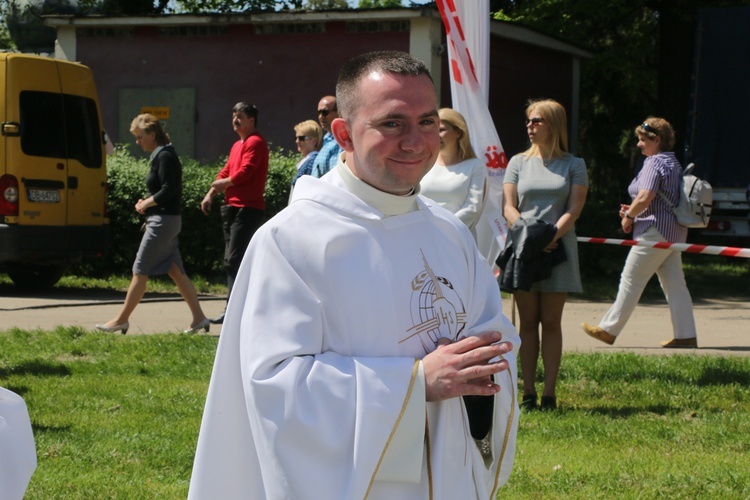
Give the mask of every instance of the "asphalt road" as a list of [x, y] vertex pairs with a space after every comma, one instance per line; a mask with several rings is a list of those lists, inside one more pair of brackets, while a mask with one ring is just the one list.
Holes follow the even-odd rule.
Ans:
[[[563, 318], [564, 346], [565, 351], [593, 352], [608, 350], [630, 351], [645, 354], [688, 353], [750, 356], [750, 301], [710, 300], [697, 302], [694, 309], [698, 331], [699, 349], [666, 350], [660, 347], [659, 342], [671, 338], [672, 332], [667, 303], [644, 303], [638, 306], [626, 328], [612, 347], [590, 338], [580, 328], [581, 321], [596, 324], [609, 307], [609, 303], [579, 301], [572, 297], [566, 305]], [[107, 321], [118, 311], [125, 293], [117, 292], [53, 290], [44, 293], [20, 294], [11, 286], [0, 287], [0, 331], [17, 327], [23, 329], [52, 329], [58, 326], [77, 326], [93, 330], [95, 324]], [[187, 306], [178, 295], [149, 293], [131, 316], [129, 334], [178, 333], [189, 325], [190, 315]], [[200, 301], [208, 317], [218, 316], [224, 310], [224, 296], [200, 295]], [[512, 318], [511, 299], [504, 301], [505, 314]], [[212, 325], [210, 335], [219, 335], [221, 329], [219, 325]]]

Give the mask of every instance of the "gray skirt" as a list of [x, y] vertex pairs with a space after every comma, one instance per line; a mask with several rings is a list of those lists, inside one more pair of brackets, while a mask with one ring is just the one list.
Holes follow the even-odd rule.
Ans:
[[132, 269], [132, 273], [150, 276], [168, 273], [172, 263], [176, 264], [184, 275], [185, 272], [178, 245], [178, 238], [181, 228], [181, 215], [151, 215], [146, 218], [145, 231]]

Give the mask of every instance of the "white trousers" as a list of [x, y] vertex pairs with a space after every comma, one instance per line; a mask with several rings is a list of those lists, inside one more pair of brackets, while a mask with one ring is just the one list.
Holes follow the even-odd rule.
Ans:
[[[615, 301], [599, 324], [601, 328], [615, 336], [619, 335], [636, 307], [644, 289], [651, 277], [656, 273], [669, 306], [674, 335], [676, 339], [697, 338], [696, 329], [692, 306], [692, 300], [685, 281], [681, 257], [681, 252], [634, 246], [630, 250], [622, 272], [617, 296]], [[652, 226], [637, 239], [648, 241], [666, 241], [656, 227]]]

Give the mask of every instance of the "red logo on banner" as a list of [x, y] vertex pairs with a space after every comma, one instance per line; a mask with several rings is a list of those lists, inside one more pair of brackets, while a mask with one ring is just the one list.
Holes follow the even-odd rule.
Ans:
[[487, 151], [484, 156], [487, 158], [486, 167], [494, 169], [504, 169], [507, 167], [508, 161], [506, 153], [502, 150], [498, 151], [497, 145], [487, 146]]

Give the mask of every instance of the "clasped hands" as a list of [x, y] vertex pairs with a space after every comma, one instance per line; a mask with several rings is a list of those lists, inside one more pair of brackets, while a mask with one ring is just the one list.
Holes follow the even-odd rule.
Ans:
[[148, 208], [148, 204], [146, 200], [140, 198], [134, 206], [135, 210], [139, 213], [141, 214], [145, 214], [146, 209]]
[[[436, 350], [425, 356], [422, 360], [425, 382], [427, 401], [439, 401], [456, 397], [472, 395], [481, 396], [491, 396], [500, 391], [500, 386], [492, 381], [492, 375], [508, 369], [508, 362], [501, 357], [512, 350], [512, 345], [508, 342], [500, 342], [503, 335], [499, 332], [485, 332], [478, 335], [463, 338], [453, 343], [448, 339], [440, 339]], [[499, 357], [497, 361], [490, 361]]]

